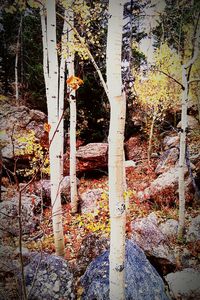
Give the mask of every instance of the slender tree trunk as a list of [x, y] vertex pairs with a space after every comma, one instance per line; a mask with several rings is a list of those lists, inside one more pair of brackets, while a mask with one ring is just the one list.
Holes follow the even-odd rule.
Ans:
[[59, 121], [58, 93], [58, 59], [57, 55], [56, 34], [56, 19], [55, 4], [55, 0], [49, 0], [46, 2], [47, 6], [47, 34], [48, 68], [49, 73], [48, 80], [48, 90], [49, 96], [47, 100], [48, 112], [48, 122], [51, 128], [49, 133], [50, 147], [49, 151], [50, 163], [51, 196], [52, 212], [53, 229], [55, 245], [56, 254], [60, 256], [64, 256], [64, 239], [62, 221], [62, 209], [61, 205], [60, 184], [60, 178], [61, 174], [60, 165], [60, 152], [61, 154], [60, 144], [59, 129], [56, 128]]
[[108, 93], [110, 105], [110, 120], [108, 165], [109, 171], [109, 203], [111, 227], [110, 242], [109, 271], [110, 292], [109, 296], [111, 300], [120, 300], [125, 299], [125, 274], [124, 270], [125, 252], [125, 228], [126, 216], [125, 201], [123, 196], [124, 192], [124, 150], [123, 152], [124, 142], [125, 114], [126, 103], [125, 96], [122, 92], [121, 63], [122, 32], [123, 10], [122, 1], [116, 0], [109, 0], [109, 11], [110, 17], [108, 23], [107, 50], [107, 79]]
[[46, 18], [45, 16], [46, 12], [44, 7], [42, 6], [41, 5], [40, 12], [41, 21], [42, 35], [43, 53], [43, 71], [45, 83], [46, 93], [47, 102], [48, 102], [49, 94], [49, 80], [48, 61], [48, 56], [47, 39], [47, 31]]
[[125, 283], [124, 272], [125, 246], [125, 231], [126, 215], [124, 195], [124, 175], [123, 152], [124, 132], [125, 110], [125, 100], [123, 96], [118, 96], [120, 97], [115, 97], [113, 105], [111, 103], [111, 113], [109, 137], [109, 197], [110, 219], [111, 224], [110, 247], [110, 299], [124, 299], [124, 287]]
[[[186, 156], [185, 158], [186, 150], [186, 145], [187, 123], [187, 111], [188, 101], [189, 85], [189, 81], [190, 71], [192, 66], [195, 62], [197, 58], [199, 53], [200, 31], [199, 17], [198, 16], [197, 25], [197, 26], [194, 38], [194, 49], [192, 57], [188, 62], [188, 63], [182, 66], [182, 84], [184, 88], [182, 94], [182, 104], [181, 123], [180, 144], [179, 167], [179, 217], [178, 238], [182, 239], [183, 235], [185, 219], [185, 189], [184, 172], [184, 168], [186, 165]], [[189, 71], [189, 76], [188, 74]]]
[[[71, 90], [69, 97], [70, 109], [70, 185], [71, 203], [72, 213], [77, 213], [78, 201], [77, 181], [76, 174], [76, 114], [77, 116], [76, 107], [76, 94], [75, 90]], [[69, 50], [68, 53], [67, 65], [68, 73], [69, 76], [73, 76], [75, 75], [74, 66], [74, 54], [73, 52]], [[68, 42], [69, 44], [73, 44], [74, 40], [74, 32], [68, 24]], [[73, 28], [74, 26], [74, 16], [73, 11], [69, 10], [68, 13], [68, 18], [70, 23]]]
[[148, 163], [150, 163], [151, 155], [152, 145], [152, 141], [154, 128], [156, 117], [156, 112], [154, 112], [152, 121], [150, 131], [149, 140], [148, 149], [147, 153]]
[[184, 65], [182, 68], [182, 82], [185, 88], [183, 91], [182, 96], [182, 105], [181, 118], [181, 122], [182, 126], [181, 127], [180, 140], [180, 144], [179, 165], [179, 221], [178, 234], [178, 238], [181, 239], [183, 235], [184, 226], [185, 220], [185, 188], [184, 171], [186, 164], [185, 158], [186, 148], [186, 139], [187, 119], [187, 110], [188, 94], [188, 90], [187, 71]]
[[76, 213], [77, 212], [78, 194], [77, 189], [76, 170], [76, 100], [71, 94], [70, 99], [70, 185], [71, 201], [72, 213]]
[[18, 71], [18, 62], [19, 58], [20, 42], [20, 36], [22, 24], [22, 18], [21, 16], [20, 23], [18, 31], [17, 42], [16, 48], [15, 63], [15, 96], [17, 105], [19, 105], [19, 88]]
[[23, 192], [19, 191], [18, 206], [18, 213], [19, 231], [19, 256], [20, 262], [21, 280], [21, 284], [22, 296], [22, 300], [26, 300], [28, 299], [27, 294], [26, 284], [24, 268], [24, 261], [22, 251], [22, 237], [23, 233], [22, 214], [22, 193]]
[[[65, 20], [64, 21], [63, 26], [62, 39], [61, 44], [62, 42], [62, 51], [60, 64], [59, 81], [59, 101], [58, 105], [59, 109], [59, 121], [61, 117], [61, 120], [59, 125], [59, 129], [60, 149], [60, 164], [61, 174], [60, 181], [64, 180], [63, 179], [63, 164], [64, 144], [64, 115], [63, 117], [64, 111], [64, 100], [65, 84], [66, 64], [67, 43], [66, 33], [67, 31], [67, 24]], [[66, 9], [64, 15], [66, 19], [67, 13]]]

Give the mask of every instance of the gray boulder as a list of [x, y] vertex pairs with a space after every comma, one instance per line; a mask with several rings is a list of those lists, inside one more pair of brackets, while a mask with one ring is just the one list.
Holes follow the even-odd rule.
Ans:
[[200, 215], [196, 216], [198, 217], [193, 218], [187, 232], [186, 238], [187, 240], [187, 242], [195, 242], [200, 241]]
[[[152, 182], [149, 187], [148, 187], [143, 191], [138, 192], [138, 198], [142, 201], [145, 199], [149, 199], [151, 198], [157, 201], [156, 199], [160, 197], [162, 194], [167, 192], [168, 194], [167, 196], [172, 198], [177, 194], [178, 182], [179, 172], [179, 168], [180, 167], [176, 166], [175, 167], [171, 167], [168, 171], [160, 175], [153, 181]], [[165, 200], [166, 197], [162, 197], [164, 203], [168, 201], [170, 200]], [[187, 172], [187, 169], [185, 166], [184, 171], [184, 176]]]
[[163, 234], [169, 238], [173, 238], [177, 236], [178, 230], [178, 221], [173, 219], [169, 219], [159, 225], [159, 228]]
[[[125, 274], [126, 280], [125, 291], [126, 299], [133, 300], [154, 300], [158, 299], [161, 300], [165, 300], [169, 299], [165, 292], [165, 287], [163, 282], [161, 278], [157, 272], [147, 259], [144, 253], [137, 245], [132, 242], [128, 240], [126, 244], [125, 269]], [[109, 299], [109, 251], [106, 251], [89, 265], [85, 273], [81, 279], [81, 282], [84, 288], [84, 292], [82, 296], [82, 300], [94, 299], [99, 300], [105, 300]]]
[[162, 154], [162, 155], [158, 164], [155, 170], [156, 175], [157, 174], [161, 174], [168, 171], [171, 168], [175, 166], [178, 161], [179, 155], [179, 149], [177, 148], [172, 148], [167, 150]]
[[[51, 197], [51, 185], [50, 180], [46, 179], [43, 179], [39, 181], [34, 183], [33, 186], [36, 195], [40, 196], [42, 192], [42, 194], [43, 198], [46, 204], [49, 203], [50, 203]], [[60, 184], [61, 194], [62, 199], [65, 203], [66, 202], [70, 201], [70, 177], [68, 176], [64, 176]], [[77, 185], [79, 185], [79, 180], [77, 177]]]
[[38, 300], [69, 299], [75, 299], [73, 288], [73, 276], [69, 269], [67, 262], [63, 258], [43, 253], [39, 253], [32, 257], [31, 258], [31, 262], [24, 267], [26, 284], [28, 293], [30, 293], [29, 298], [31, 300]]
[[[188, 126], [189, 130], [191, 130], [199, 128], [199, 124], [198, 120], [194, 117], [190, 115], [187, 116], [188, 120]], [[181, 120], [177, 125], [177, 128], [181, 128], [182, 124]]]
[[109, 246], [109, 239], [105, 237], [101, 237], [97, 234], [93, 233], [91, 233], [84, 238], [82, 242], [81, 247], [77, 255], [77, 258], [75, 266], [73, 272], [79, 276], [83, 275], [87, 267], [91, 261], [100, 255], [107, 250], [108, 250]]
[[102, 199], [101, 198], [101, 196], [104, 191], [103, 189], [99, 188], [97, 189], [95, 189], [89, 190], [85, 192], [80, 195], [81, 201], [81, 211], [82, 213], [86, 213], [95, 212], [95, 211], [98, 207], [98, 200]]
[[39, 142], [46, 138], [47, 134], [44, 130], [43, 124], [47, 121], [47, 116], [43, 112], [36, 110], [31, 110], [25, 106], [16, 106], [10, 101], [5, 97], [1, 107], [0, 115], [1, 141], [1, 145], [3, 146], [2, 153], [3, 158], [12, 159], [13, 157], [13, 145], [15, 153], [17, 153], [16, 151], [24, 149], [26, 145], [18, 140], [18, 136], [22, 137], [26, 137], [30, 130], [34, 130], [36, 139]]
[[164, 277], [168, 284], [171, 296], [175, 299], [188, 300], [195, 300], [200, 299], [200, 272], [191, 268], [188, 268], [181, 271], [173, 273], [168, 274], [168, 275]]
[[[17, 193], [10, 199], [3, 199], [3, 202], [0, 203], [0, 228], [1, 226], [0, 235], [2, 237], [8, 235], [6, 234], [11, 234], [18, 237], [19, 231], [18, 208], [19, 197]], [[35, 227], [38, 220], [35, 216], [35, 212], [34, 212], [37, 207], [40, 206], [40, 198], [35, 195], [26, 194], [22, 194], [22, 234], [30, 233]]]
[[164, 149], [165, 150], [176, 147], [180, 146], [179, 145], [179, 136], [175, 135], [177, 136], [166, 136], [163, 141], [163, 145]]
[[157, 216], [152, 212], [148, 217], [134, 220], [131, 224], [132, 234], [131, 238], [145, 253], [154, 266], [162, 273], [165, 274], [170, 271], [170, 272], [175, 268], [176, 264], [175, 258], [169, 244], [168, 237], [159, 229]]
[[[108, 160], [108, 144], [106, 143], [89, 143], [89, 144], [82, 146], [81, 146], [77, 149], [76, 158], [77, 163], [76, 165], [76, 169], [77, 173], [87, 172], [89, 171], [98, 170], [102, 170], [106, 168], [107, 168]], [[67, 175], [69, 174], [69, 152], [68, 152], [64, 154], [64, 174]]]

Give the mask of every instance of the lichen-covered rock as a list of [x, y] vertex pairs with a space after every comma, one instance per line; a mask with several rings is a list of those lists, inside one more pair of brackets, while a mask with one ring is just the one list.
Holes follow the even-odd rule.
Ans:
[[181, 271], [173, 273], [168, 274], [168, 275], [164, 277], [168, 284], [171, 296], [175, 299], [188, 300], [195, 300], [200, 299], [200, 272], [191, 268], [188, 268]]
[[[106, 143], [90, 143], [84, 146], [80, 146], [77, 151], [76, 156], [77, 163], [76, 166], [76, 171], [79, 173], [96, 170], [97, 169], [103, 169], [107, 167], [108, 161], [108, 144]], [[67, 175], [69, 174], [69, 153], [64, 154], [64, 174]]]
[[180, 140], [179, 136], [175, 135], [177, 136], [166, 136], [163, 141], [163, 146], [164, 150], [165, 150], [176, 147], [176, 149], [179, 145], [179, 140]]
[[[164, 284], [161, 278], [158, 274], [154, 267], [150, 264], [142, 250], [135, 244], [128, 240], [126, 244], [125, 269], [125, 275], [126, 279], [125, 288], [125, 299], [134, 300], [157, 300], [155, 299], [163, 300], [167, 300], [168, 298], [165, 292]], [[81, 282], [84, 288], [84, 292], [82, 296], [82, 300], [94, 299], [99, 300], [105, 300], [109, 299], [109, 251], [107, 251], [101, 255], [90, 264], [85, 273], [81, 279]]]
[[192, 219], [191, 222], [191, 223], [188, 229], [186, 237], [188, 243], [189, 242], [195, 242], [200, 241], [200, 215], [198, 215], [198, 216]]
[[169, 238], [177, 236], [178, 228], [178, 221], [173, 219], [169, 219], [159, 225], [159, 228], [163, 234]]
[[171, 168], [175, 166], [178, 161], [179, 155], [179, 149], [177, 148], [172, 148], [165, 151], [160, 158], [159, 162], [155, 170], [156, 175], [157, 174], [161, 174], [168, 171]]
[[[0, 203], [0, 226], [1, 228], [0, 233], [0, 237], [8, 235], [6, 234], [11, 234], [14, 236], [18, 236], [19, 232], [19, 228], [18, 209], [19, 198], [18, 194], [16, 194], [10, 199], [3, 199], [3, 202]], [[36, 224], [38, 221], [36, 217], [34, 212], [40, 204], [40, 198], [35, 195], [26, 194], [22, 194], [22, 234], [30, 233], [35, 228]], [[4, 198], [6, 198], [6, 195], [4, 195]]]
[[16, 265], [14, 259], [15, 253], [14, 255], [15, 248], [12, 247], [7, 245], [0, 245], [0, 252], [1, 256], [0, 263], [0, 276], [2, 279], [5, 275], [5, 274], [14, 272], [16, 268]]
[[26, 146], [18, 140], [17, 136], [27, 136], [28, 132], [32, 129], [35, 133], [36, 138], [39, 142], [42, 140], [47, 139], [47, 132], [45, 132], [43, 124], [47, 121], [47, 116], [43, 112], [36, 110], [32, 110], [25, 106], [14, 106], [6, 97], [2, 104], [0, 114], [1, 141], [2, 146], [3, 146], [2, 150], [2, 154], [3, 158], [12, 159], [13, 157], [13, 145], [14, 147], [14, 151], [20, 150]]
[[87, 267], [91, 261], [104, 252], [109, 249], [109, 242], [108, 238], [104, 237], [100, 237], [100, 236], [94, 233], [91, 233], [84, 238], [82, 242], [81, 247], [77, 256], [76, 264], [74, 267], [74, 272], [80, 276], [84, 273]]
[[158, 221], [156, 215], [152, 212], [148, 217], [134, 220], [131, 224], [132, 234], [132, 239], [146, 254], [157, 269], [164, 274], [170, 270], [170, 271], [174, 269], [176, 264], [175, 259], [173, 253], [170, 249], [168, 242], [167, 236], [164, 235], [158, 226]]
[[95, 189], [89, 190], [85, 192], [80, 195], [81, 201], [81, 211], [82, 213], [86, 213], [95, 212], [96, 209], [98, 209], [98, 200], [100, 200], [103, 192], [104, 192], [104, 190], [99, 188], [100, 189]]
[[39, 300], [70, 299], [75, 299], [73, 287], [74, 284], [73, 279], [73, 275], [70, 271], [67, 262], [63, 258], [48, 254], [44, 253], [40, 253], [31, 257], [31, 260], [29, 264], [24, 267], [27, 291], [30, 292], [29, 300]]
[[127, 159], [130, 160], [137, 161], [142, 159], [146, 159], [147, 157], [147, 151], [144, 151], [144, 143], [140, 137], [138, 136], [133, 136], [128, 140], [126, 141], [125, 146], [125, 151]]
[[[158, 176], [155, 180], [151, 182], [150, 186], [148, 187], [143, 191], [138, 192], [138, 198], [142, 201], [145, 199], [151, 199], [158, 203], [168, 203], [166, 204], [173, 203], [177, 200], [178, 190], [177, 192], [178, 186], [179, 166], [174, 166], [176, 167], [171, 167], [168, 171]], [[186, 174], [188, 170], [185, 166], [184, 170], [184, 174]]]
[[[197, 119], [194, 117], [190, 115], [187, 116], [188, 120], [188, 127], [190, 130], [195, 129], [199, 127], [199, 123]], [[182, 124], [181, 121], [177, 124], [177, 128], [181, 128]]]
[[[42, 179], [42, 180], [33, 183], [33, 187], [36, 194], [36, 195], [40, 196], [42, 192], [43, 200], [44, 200], [46, 204], [50, 203], [51, 197], [51, 185], [50, 180], [46, 179]], [[65, 175], [60, 183], [60, 185], [61, 197], [63, 202], [69, 202], [70, 200], [70, 177]], [[80, 181], [77, 177], [77, 184], [78, 186]]]

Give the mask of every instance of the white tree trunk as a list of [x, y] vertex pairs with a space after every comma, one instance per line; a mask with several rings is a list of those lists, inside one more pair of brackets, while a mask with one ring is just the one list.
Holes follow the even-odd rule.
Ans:
[[124, 190], [124, 153], [123, 149], [124, 141], [125, 113], [126, 104], [125, 99], [125, 94], [122, 94], [121, 60], [122, 34], [123, 8], [122, 1], [116, 0], [109, 0], [109, 11], [110, 17], [108, 23], [107, 48], [107, 82], [110, 107], [110, 118], [108, 166], [109, 172], [109, 203], [111, 227], [110, 242], [109, 271], [110, 292], [109, 296], [111, 300], [120, 300], [125, 299], [125, 274], [124, 270], [125, 250], [125, 226], [126, 218], [125, 201], [123, 196]]
[[49, 93], [49, 89], [48, 84], [49, 86], [49, 81], [48, 62], [48, 58], [47, 41], [47, 31], [46, 18], [45, 16], [46, 12], [44, 7], [42, 6], [40, 8], [41, 26], [42, 30], [42, 35], [43, 53], [43, 71], [45, 83], [46, 93], [47, 103], [48, 101]]
[[49, 73], [48, 80], [48, 88], [49, 96], [47, 100], [48, 112], [48, 122], [51, 127], [49, 134], [50, 146], [49, 150], [50, 164], [51, 195], [52, 213], [53, 229], [55, 245], [56, 253], [57, 255], [62, 256], [64, 255], [64, 241], [62, 221], [62, 212], [60, 190], [60, 178], [61, 174], [60, 165], [60, 152], [61, 154], [60, 143], [59, 130], [57, 127], [59, 120], [58, 93], [58, 59], [57, 55], [56, 34], [56, 19], [55, 4], [55, 0], [46, 0], [47, 14], [47, 34], [48, 68]]
[[[178, 238], [182, 240], [184, 227], [185, 219], [185, 187], [184, 174], [184, 170], [186, 163], [185, 158], [186, 146], [187, 124], [187, 111], [188, 101], [189, 85], [189, 81], [187, 69], [189, 69], [195, 62], [198, 56], [199, 50], [200, 44], [199, 46], [200, 38], [200, 24], [198, 24], [197, 25], [197, 29], [194, 38], [194, 49], [192, 58], [188, 61], [188, 63], [182, 66], [182, 84], [184, 88], [183, 92], [182, 93], [182, 104], [181, 123], [180, 144], [179, 167], [179, 217]], [[198, 18], [198, 23], [199, 23], [199, 19]]]
[[78, 196], [77, 188], [76, 171], [76, 99], [71, 96], [70, 99], [70, 187], [71, 199], [71, 203], [72, 213], [76, 213], [77, 212]]
[[[76, 114], [77, 116], [76, 107], [76, 94], [75, 90], [71, 90], [69, 97], [70, 109], [70, 135], [69, 133], [70, 139], [70, 185], [71, 203], [72, 213], [76, 213], [77, 212], [78, 200], [77, 181], [76, 174]], [[69, 51], [68, 54], [67, 62], [68, 76], [73, 76], [75, 75], [74, 66], [74, 53]], [[69, 44], [73, 44], [74, 40], [74, 32], [68, 24], [68, 42]], [[69, 10], [68, 13], [68, 19], [72, 27], [74, 27], [74, 16], [73, 11]]]
[[[60, 147], [59, 145], [60, 151], [60, 164], [61, 174], [60, 181], [64, 180], [63, 179], [63, 164], [64, 144], [64, 102], [65, 84], [66, 64], [67, 43], [67, 34], [66, 36], [67, 28], [67, 24], [65, 20], [64, 19], [61, 46], [61, 52], [62, 50], [61, 57], [60, 65], [59, 80], [59, 100], [58, 104], [59, 110], [59, 129], [58, 127], [59, 133], [59, 141]], [[67, 14], [67, 12], [65, 9], [64, 17], [66, 18]]]
[[181, 123], [180, 144], [179, 165], [179, 221], [178, 234], [178, 238], [181, 239], [183, 234], [184, 225], [185, 219], [185, 186], [184, 175], [184, 171], [186, 164], [185, 156], [186, 148], [186, 139], [187, 119], [187, 110], [188, 94], [188, 90], [187, 71], [184, 65], [182, 68], [182, 83], [185, 89], [183, 90], [182, 95], [182, 104], [181, 119]]

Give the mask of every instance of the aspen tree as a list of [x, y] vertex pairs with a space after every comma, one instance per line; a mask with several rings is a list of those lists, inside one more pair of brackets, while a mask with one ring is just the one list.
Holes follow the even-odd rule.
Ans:
[[[70, 109], [70, 162], [70, 187], [71, 203], [72, 213], [76, 213], [77, 212], [78, 194], [77, 188], [76, 167], [76, 113], [76, 92], [73, 88], [70, 92], [70, 88], [68, 86]], [[74, 66], [74, 50], [70, 51], [70, 49], [68, 49], [67, 65], [67, 69], [69, 76], [73, 76], [75, 75]], [[74, 32], [69, 25], [70, 24], [67, 24], [68, 46], [73, 45], [74, 39]], [[74, 27], [74, 15], [73, 11], [69, 8], [68, 15], [68, 19], [71, 24], [72, 27]]]
[[187, 125], [188, 127], [187, 114], [188, 101], [189, 87], [189, 70], [195, 62], [197, 58], [199, 53], [200, 33], [200, 14], [197, 21], [197, 26], [196, 33], [194, 37], [194, 49], [192, 57], [187, 63], [182, 66], [182, 82], [183, 88], [181, 104], [182, 106], [181, 117], [181, 121], [180, 144], [179, 167], [179, 183], [178, 181], [179, 187], [179, 215], [178, 238], [182, 239], [184, 227], [185, 219], [185, 188], [184, 173], [184, 169], [186, 166], [186, 158], [185, 160], [186, 147]]
[[46, 19], [43, 11], [45, 10], [41, 11], [41, 17], [43, 41], [43, 60], [44, 76], [45, 80], [47, 101], [48, 117], [48, 123], [50, 126], [49, 138], [50, 146], [49, 150], [50, 166], [51, 195], [52, 213], [53, 229], [55, 246], [56, 254], [60, 256], [64, 256], [64, 240], [62, 222], [62, 213], [60, 189], [61, 168], [60, 161], [60, 154], [62, 153], [60, 139], [59, 130], [59, 126], [58, 126], [60, 118], [59, 101], [58, 97], [59, 93], [59, 75], [58, 60], [56, 40], [56, 23], [55, 0], [48, 0], [45, 2], [46, 6]]
[[111, 300], [120, 300], [125, 299], [125, 274], [124, 270], [125, 250], [125, 226], [126, 218], [125, 201], [123, 196], [124, 192], [124, 173], [123, 166], [124, 154], [123, 150], [124, 142], [125, 114], [126, 103], [124, 94], [122, 91], [121, 62], [122, 40], [123, 3], [119, 0], [109, 0], [109, 14], [107, 40], [107, 45], [106, 56], [107, 62], [106, 69], [108, 93], [108, 96], [110, 104], [110, 116], [109, 143], [108, 165], [109, 171], [109, 203], [111, 227], [110, 242], [109, 271], [110, 292], [109, 296]]

